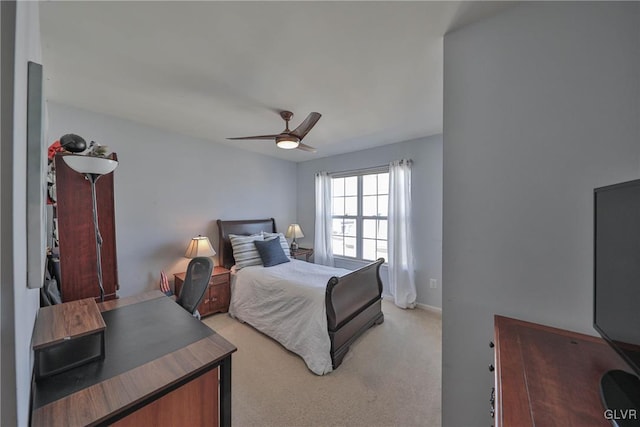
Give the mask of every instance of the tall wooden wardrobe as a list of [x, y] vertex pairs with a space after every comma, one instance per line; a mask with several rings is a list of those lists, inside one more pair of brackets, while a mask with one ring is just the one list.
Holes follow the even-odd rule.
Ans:
[[[60, 261], [60, 291], [63, 302], [92, 297], [99, 298], [100, 294], [97, 275], [95, 234], [93, 221], [92, 200], [90, 184], [83, 174], [75, 172], [64, 162], [63, 157], [68, 154], [58, 153], [54, 157], [56, 196], [56, 201], [54, 209], [54, 219], [57, 223], [58, 246]], [[101, 252], [104, 294], [104, 300], [114, 299], [119, 288], [117, 269], [114, 194], [114, 172], [100, 177], [96, 184], [97, 209], [100, 232], [103, 240]], [[117, 156], [113, 153], [110, 157], [117, 161]]]

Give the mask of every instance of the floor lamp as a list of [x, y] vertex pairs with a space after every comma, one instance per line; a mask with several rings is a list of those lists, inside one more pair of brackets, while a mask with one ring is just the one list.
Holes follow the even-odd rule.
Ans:
[[100, 301], [104, 301], [104, 291], [102, 274], [101, 255], [102, 238], [100, 234], [98, 220], [96, 192], [96, 181], [103, 175], [113, 172], [118, 165], [117, 161], [101, 157], [96, 157], [84, 155], [67, 155], [62, 158], [70, 168], [76, 172], [83, 174], [90, 184], [92, 197], [92, 208], [96, 247], [96, 253], [97, 271], [100, 296]]

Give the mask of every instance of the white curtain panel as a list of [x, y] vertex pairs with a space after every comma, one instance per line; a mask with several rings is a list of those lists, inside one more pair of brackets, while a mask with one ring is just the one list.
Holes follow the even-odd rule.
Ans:
[[396, 305], [402, 308], [415, 308], [416, 292], [412, 240], [411, 176], [411, 160], [404, 160], [390, 162], [389, 173], [389, 198], [388, 221], [388, 256], [389, 286]]
[[331, 176], [326, 172], [320, 172], [315, 175], [315, 226], [314, 257], [315, 263], [334, 267], [334, 260], [332, 248], [332, 213]]

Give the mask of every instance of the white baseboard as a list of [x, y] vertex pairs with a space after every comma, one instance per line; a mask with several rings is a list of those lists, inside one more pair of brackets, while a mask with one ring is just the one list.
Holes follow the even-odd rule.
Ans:
[[420, 303], [416, 303], [416, 306], [421, 309], [435, 313], [441, 315], [442, 313], [442, 308], [425, 304]]
[[[416, 303], [416, 307], [420, 309], [432, 312], [441, 315], [442, 313], [442, 308], [421, 303]], [[394, 300], [392, 296], [387, 294], [382, 294], [382, 298], [391, 302]]]

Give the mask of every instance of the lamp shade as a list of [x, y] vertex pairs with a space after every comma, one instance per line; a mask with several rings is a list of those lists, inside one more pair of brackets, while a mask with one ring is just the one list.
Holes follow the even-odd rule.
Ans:
[[203, 257], [210, 257], [216, 255], [216, 253], [211, 244], [208, 237], [199, 235], [199, 236], [192, 238], [190, 243], [186, 251], [184, 256], [188, 258]]
[[300, 226], [297, 224], [291, 224], [288, 228], [285, 237], [290, 238], [300, 238], [304, 237], [304, 235], [302, 231]]
[[81, 155], [67, 155], [63, 157], [64, 162], [72, 169], [78, 173], [102, 175], [110, 173], [114, 171], [118, 165], [118, 161], [101, 157], [97, 157]]

